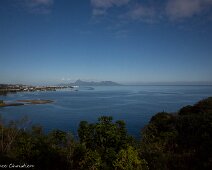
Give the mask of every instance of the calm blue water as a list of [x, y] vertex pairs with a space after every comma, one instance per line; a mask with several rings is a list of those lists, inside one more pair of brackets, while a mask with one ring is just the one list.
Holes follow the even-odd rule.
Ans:
[[18, 119], [26, 115], [29, 119], [31, 124], [39, 124], [43, 126], [45, 131], [48, 131], [52, 129], [59, 129], [67, 131], [72, 131], [73, 134], [76, 135], [78, 125], [80, 121], [85, 120], [91, 122], [97, 121], [97, 118], [103, 115], [110, 115], [116, 120], [124, 120], [127, 125], [128, 132], [137, 137], [140, 135], [140, 131], [148, 122], [155, 113], [163, 111], [171, 112], [175, 112], [183, 106], [190, 104], [193, 104], [202, 99], [212, 96], [212, 86], [118, 86], [112, 87], [92, 87], [94, 88], [87, 87], [79, 88], [80, 91], [64, 90], [53, 92], [33, 92], [10, 94], [7, 96], [0, 96], [0, 100], [11, 101], [29, 99], [46, 99], [53, 100], [55, 103], [40, 105], [28, 105], [16, 107], [10, 107], [0, 108], [0, 113], [5, 120]]

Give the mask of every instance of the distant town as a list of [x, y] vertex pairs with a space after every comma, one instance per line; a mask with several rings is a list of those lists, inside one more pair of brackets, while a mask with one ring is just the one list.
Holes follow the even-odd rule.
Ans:
[[28, 92], [43, 91], [56, 91], [58, 89], [71, 88], [75, 88], [72, 86], [67, 86], [69, 85], [63, 86], [33, 86], [29, 85], [15, 84], [0, 84], [0, 95], [6, 95], [8, 93], [24, 92]]
[[89, 82], [78, 80], [76, 82], [72, 83], [56, 85], [57, 86], [34, 86], [30, 85], [16, 84], [0, 84], [0, 95], [5, 95], [9, 93], [23, 92], [27, 92], [44, 91], [55, 91], [59, 89], [72, 88], [78, 87], [81, 86], [119, 86], [121, 85], [115, 82], [109, 81], [92, 82], [94, 81]]

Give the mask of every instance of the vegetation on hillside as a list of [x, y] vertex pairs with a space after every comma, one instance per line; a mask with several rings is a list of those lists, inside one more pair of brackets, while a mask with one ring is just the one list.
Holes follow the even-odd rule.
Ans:
[[89, 123], [85, 121], [81, 122], [78, 129], [78, 134], [79, 140], [74, 139], [71, 133], [64, 132], [60, 130], [54, 130], [47, 134], [44, 134], [42, 127], [34, 126], [29, 130], [25, 130], [24, 125], [25, 120], [17, 122], [11, 122], [7, 125], [0, 123], [0, 164], [29, 164], [34, 165], [34, 169], [51, 169], [98, 170], [151, 170], [187, 170], [212, 169], [212, 97], [199, 102], [193, 106], [187, 106], [183, 108], [176, 114], [172, 114], [163, 112], [159, 113], [152, 117], [148, 125], [141, 131], [143, 137], [139, 141], [128, 135], [124, 121], [118, 121], [114, 122], [111, 117], [101, 116], [97, 123]]

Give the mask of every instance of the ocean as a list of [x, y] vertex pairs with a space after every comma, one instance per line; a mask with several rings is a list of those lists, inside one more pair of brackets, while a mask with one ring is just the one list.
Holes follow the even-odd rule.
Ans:
[[77, 137], [77, 129], [80, 121], [84, 120], [90, 122], [96, 122], [100, 116], [112, 116], [114, 120], [125, 120], [127, 128], [129, 134], [139, 139], [141, 130], [148, 123], [152, 116], [159, 112], [165, 111], [166, 112], [177, 112], [182, 107], [188, 105], [192, 105], [199, 101], [208, 97], [212, 96], [212, 86], [97, 86], [95, 87], [80, 87], [76, 90], [66, 89], [56, 91], [38, 92], [23, 92], [14, 94], [10, 94], [6, 96], [0, 96], [0, 100], [9, 101], [32, 99], [40, 99], [53, 100], [53, 103], [36, 105], [29, 105], [9, 107], [0, 108], [0, 114], [6, 122], [10, 120], [17, 120], [26, 116], [29, 121], [26, 125], [26, 129], [32, 125], [42, 125], [45, 132], [47, 132], [53, 129], [58, 129], [71, 132], [75, 136]]

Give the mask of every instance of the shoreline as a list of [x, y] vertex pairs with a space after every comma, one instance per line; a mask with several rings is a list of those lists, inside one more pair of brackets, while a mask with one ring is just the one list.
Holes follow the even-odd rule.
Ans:
[[0, 84], [0, 95], [6, 95], [10, 93], [27, 92], [45, 91], [55, 91], [61, 89], [70, 88], [74, 88], [71, 86], [32, 86], [24, 85], [12, 84], [14, 85], [8, 84]]
[[0, 103], [0, 108], [3, 107], [17, 106], [21, 106], [31, 104], [45, 104], [52, 103], [55, 101], [49, 100], [18, 100], [12, 103], [6, 103], [4, 102]]
[[46, 104], [54, 102], [55, 101], [49, 100], [17, 100], [17, 102], [20, 102], [28, 104]]

